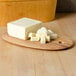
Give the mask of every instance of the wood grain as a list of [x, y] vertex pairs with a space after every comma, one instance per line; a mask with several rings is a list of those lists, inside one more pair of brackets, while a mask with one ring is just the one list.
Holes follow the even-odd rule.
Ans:
[[[49, 75], [54, 76], [76, 76], [76, 13], [68, 13], [66, 14], [59, 14], [55, 15], [57, 16], [55, 21], [58, 23], [59, 27], [63, 33], [65, 35], [72, 39], [75, 43], [75, 46], [74, 47], [67, 50], [59, 51], [46, 51], [45, 49], [45, 51], [33, 49], [21, 47], [10, 44], [6, 42], [0, 37], [0, 76], [51, 76]], [[4, 32], [5, 34], [6, 28], [4, 27], [0, 27], [0, 36], [2, 36]], [[45, 24], [48, 24], [47, 28], [49, 25], [50, 27], [50, 22]]]

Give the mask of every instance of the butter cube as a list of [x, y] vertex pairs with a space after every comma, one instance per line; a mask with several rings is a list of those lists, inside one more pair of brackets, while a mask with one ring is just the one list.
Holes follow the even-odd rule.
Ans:
[[48, 34], [50, 35], [55, 33], [54, 32], [50, 30], [48, 30]]
[[36, 33], [36, 37], [39, 37], [40, 39], [41, 35]]
[[50, 36], [46, 36], [46, 41], [49, 42], [51, 41], [51, 37]]
[[31, 32], [36, 32], [40, 27], [41, 29], [41, 25], [39, 25], [43, 22], [40, 21], [28, 18], [23, 18], [9, 23], [7, 25], [7, 29], [8, 35], [12, 36], [13, 37], [19, 38], [20, 39], [27, 40], [28, 38], [28, 34]]
[[55, 39], [59, 36], [53, 32], [54, 31], [48, 30], [48, 33], [51, 37], [51, 39]]
[[51, 39], [57, 39], [58, 35], [56, 34], [51, 34]]
[[40, 28], [37, 32], [37, 35], [42, 36], [47, 36], [48, 32], [48, 30], [44, 27]]
[[39, 41], [40, 38], [38, 37], [31, 37], [31, 39], [29, 40], [34, 41]]
[[45, 36], [41, 36], [41, 41], [40, 39], [41, 44], [46, 44], [46, 37]]

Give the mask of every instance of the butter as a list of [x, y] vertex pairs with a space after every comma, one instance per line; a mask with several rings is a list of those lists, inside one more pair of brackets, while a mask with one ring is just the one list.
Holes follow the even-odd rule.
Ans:
[[46, 37], [45, 36], [41, 36], [41, 41], [40, 39], [41, 44], [46, 44]]
[[46, 36], [46, 41], [49, 42], [51, 41], [51, 37], [50, 36]]
[[58, 35], [56, 34], [51, 34], [51, 39], [57, 39], [58, 37]]
[[48, 30], [48, 34], [50, 35], [55, 33], [54, 32], [50, 30]]
[[39, 25], [43, 22], [40, 21], [28, 18], [21, 18], [21, 19], [11, 22], [7, 23], [7, 31], [8, 35], [12, 36], [13, 37], [19, 38], [20, 39], [27, 40], [28, 38], [28, 34], [31, 32], [36, 32], [40, 27], [41, 29], [41, 25]]
[[38, 37], [31, 37], [30, 40], [33, 41], [39, 41], [40, 38]]

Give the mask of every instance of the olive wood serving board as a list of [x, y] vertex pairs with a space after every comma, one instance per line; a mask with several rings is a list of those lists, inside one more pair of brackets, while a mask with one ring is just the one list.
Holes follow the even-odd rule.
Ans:
[[26, 47], [37, 49], [46, 50], [54, 51], [55, 50], [60, 50], [67, 49], [73, 46], [73, 44], [74, 44], [72, 40], [63, 34], [60, 30], [61, 30], [55, 22], [54, 23], [46, 24], [48, 23], [43, 24], [46, 28], [51, 29], [59, 35], [59, 36], [56, 40], [52, 40], [51, 42], [45, 44], [41, 44], [40, 41], [36, 42], [38, 41], [33, 41], [33, 42], [29, 40], [23, 40], [15, 38], [10, 36], [6, 33], [2, 35], [2, 38], [6, 41], [13, 44]]
[[55, 40], [53, 40], [50, 42], [45, 44], [41, 44], [38, 40], [38, 43], [37, 41], [33, 41], [33, 42], [29, 40], [25, 40], [27, 41], [19, 39], [9, 36], [6, 32], [2, 37], [3, 37], [3, 39], [13, 44], [21, 46], [33, 48], [37, 49], [48, 50], [60, 50], [70, 48], [73, 44], [72, 40], [68, 39], [70, 38], [65, 37], [61, 37]]

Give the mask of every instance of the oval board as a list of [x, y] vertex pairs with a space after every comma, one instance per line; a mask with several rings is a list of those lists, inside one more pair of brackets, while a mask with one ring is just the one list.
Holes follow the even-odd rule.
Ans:
[[27, 41], [19, 39], [9, 36], [6, 32], [2, 37], [4, 40], [13, 44], [26, 47], [37, 49], [46, 50], [52, 50], [52, 51], [56, 50], [60, 50], [69, 48], [73, 46], [73, 41], [66, 37], [65, 36], [57, 38], [57, 39], [50, 42], [51, 43], [42, 44], [39, 42], [35, 42], [37, 41], [33, 42], [29, 40], [25, 40]]

